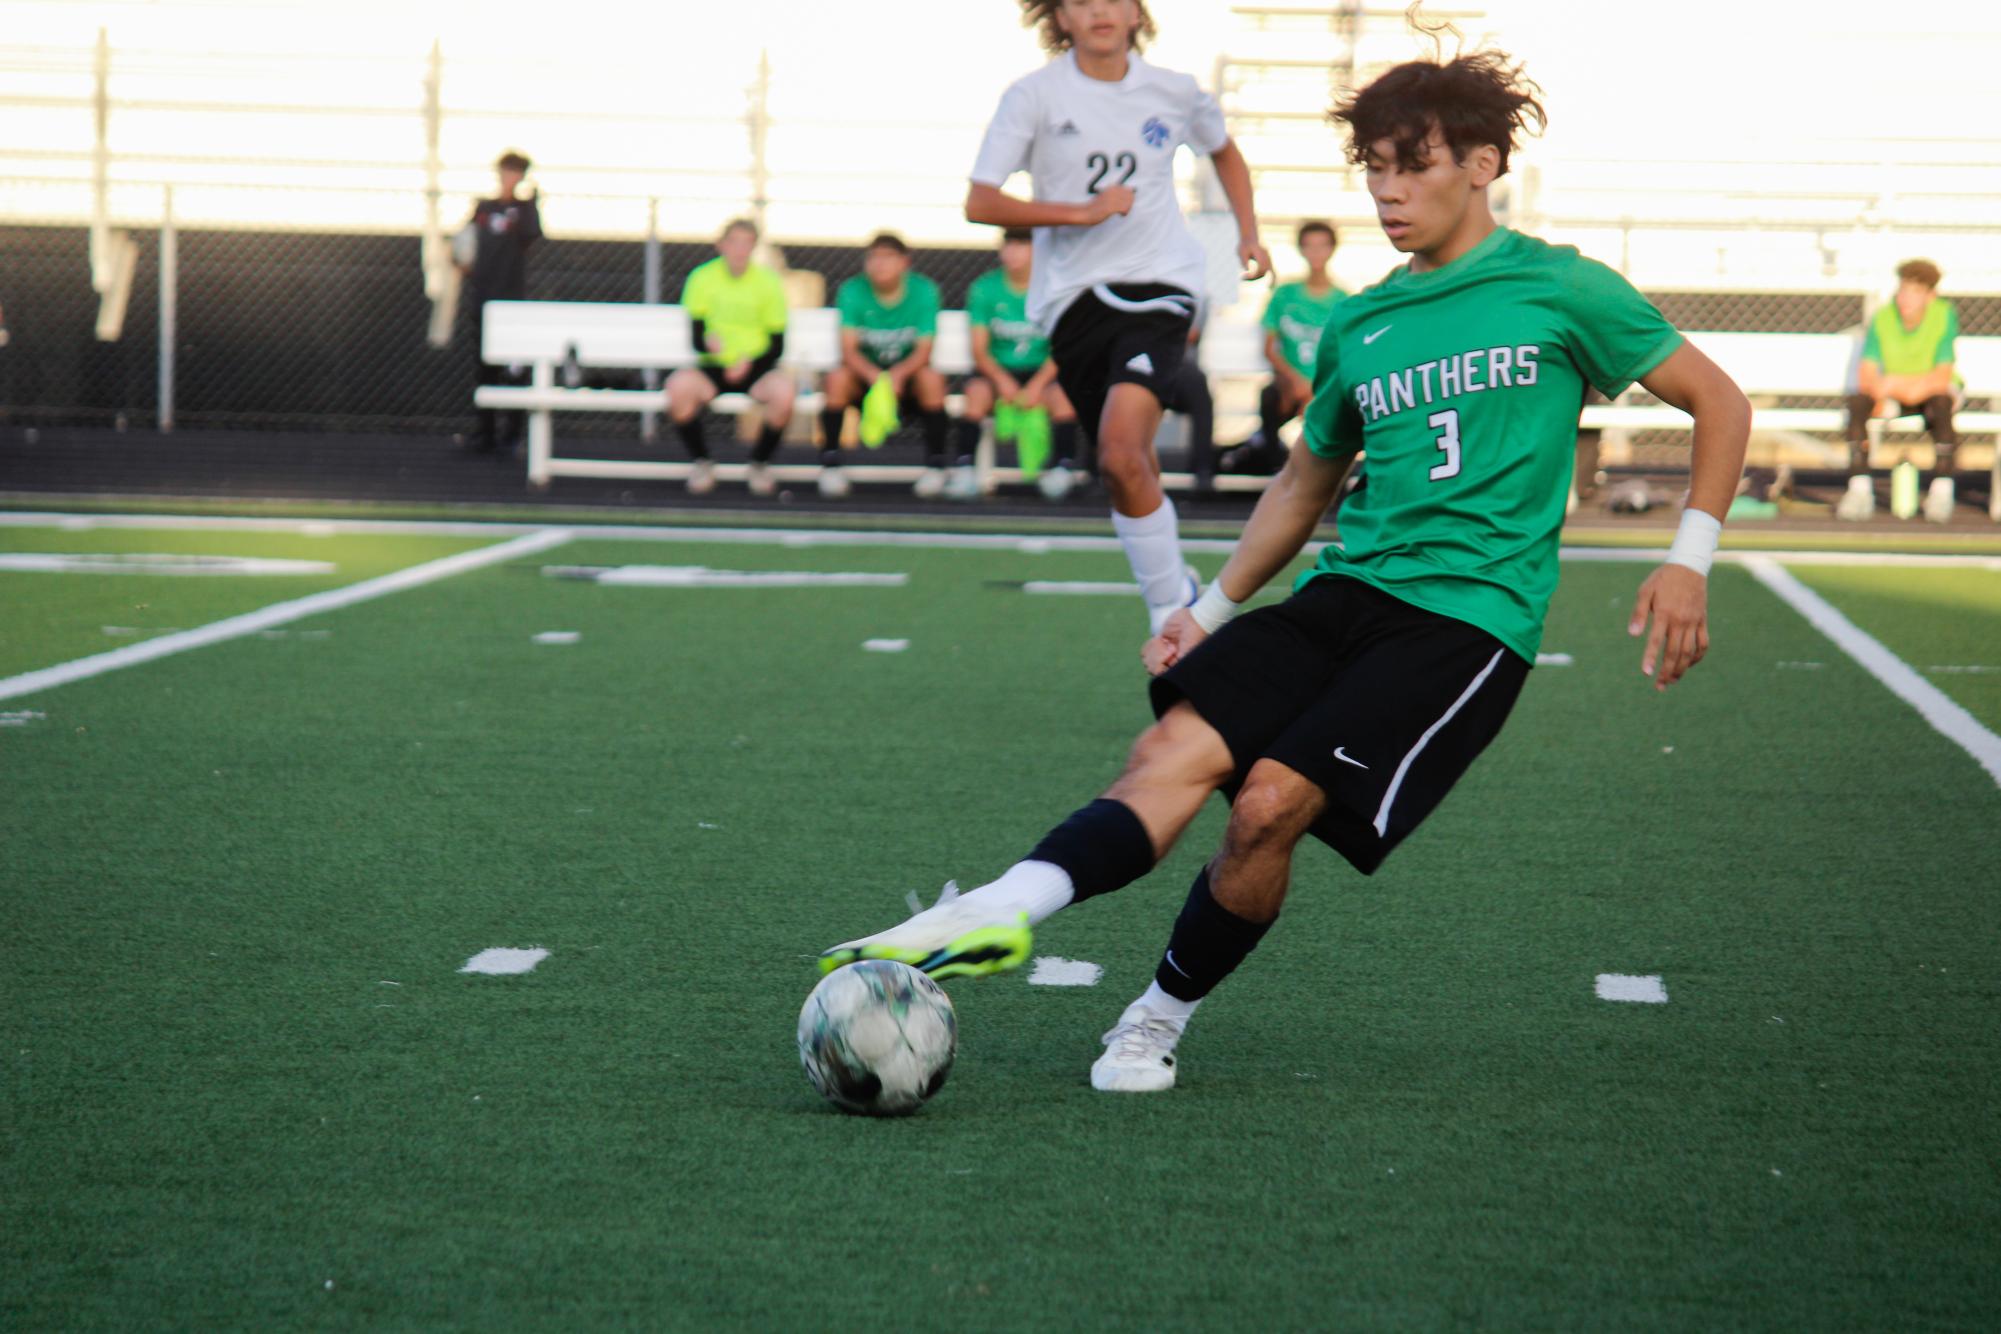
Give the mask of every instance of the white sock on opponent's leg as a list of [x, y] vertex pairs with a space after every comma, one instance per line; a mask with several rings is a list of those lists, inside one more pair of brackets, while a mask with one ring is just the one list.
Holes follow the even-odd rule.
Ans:
[[1010, 918], [1015, 912], [1027, 912], [1031, 925], [1038, 925], [1073, 901], [1075, 893], [1070, 875], [1060, 867], [1045, 861], [1025, 860], [1017, 863], [996, 880], [966, 892], [966, 898], [977, 897], [983, 905], [990, 903]]
[[1128, 1009], [1128, 1014], [1133, 1008], [1144, 1007], [1155, 1016], [1172, 1024], [1179, 1030], [1184, 1030], [1201, 1000], [1187, 1001], [1171, 996], [1163, 990], [1156, 980]]
[[1191, 601], [1189, 578], [1179, 542], [1177, 513], [1171, 498], [1163, 497], [1160, 507], [1148, 515], [1136, 517], [1113, 512], [1112, 520], [1144, 599], [1157, 627], [1170, 611]]

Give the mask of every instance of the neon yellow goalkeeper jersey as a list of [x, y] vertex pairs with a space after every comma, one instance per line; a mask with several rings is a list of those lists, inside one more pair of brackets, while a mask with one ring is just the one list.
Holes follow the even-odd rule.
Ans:
[[1558, 545], [1574, 458], [1577, 423], [1587, 382], [1611, 397], [1659, 366], [1683, 342], [1679, 333], [1619, 273], [1576, 252], [1499, 227], [1470, 252], [1442, 268], [1416, 274], [1405, 267], [1334, 307], [1320, 343], [1303, 439], [1315, 453], [1332, 458], [1366, 450], [1366, 483], [1339, 510], [1339, 538], [1299, 582], [1331, 575], [1359, 578], [1412, 605], [1474, 624], [1532, 663], [1558, 575]]

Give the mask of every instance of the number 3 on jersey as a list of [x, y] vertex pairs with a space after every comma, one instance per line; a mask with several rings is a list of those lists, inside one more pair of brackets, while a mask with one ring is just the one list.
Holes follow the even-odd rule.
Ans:
[[1435, 443], [1437, 448], [1444, 453], [1445, 458], [1429, 470], [1428, 477], [1434, 481], [1443, 480], [1457, 475], [1461, 469], [1461, 454], [1459, 430], [1459, 414], [1457, 409], [1448, 409], [1431, 415], [1427, 421], [1430, 427], [1441, 432]]

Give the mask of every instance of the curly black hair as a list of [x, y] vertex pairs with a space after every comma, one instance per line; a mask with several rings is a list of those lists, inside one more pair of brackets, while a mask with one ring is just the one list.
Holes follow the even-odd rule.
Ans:
[[[1072, 38], [1063, 31], [1056, 18], [1056, 12], [1062, 8], [1062, 0], [1018, 0], [1024, 28], [1039, 26], [1040, 43], [1050, 53], [1060, 53], [1072, 47]], [[1139, 21], [1129, 44], [1133, 50], [1142, 50], [1144, 42], [1156, 36], [1156, 27], [1144, 0], [1136, 0]]]
[[1427, 161], [1426, 146], [1434, 126], [1441, 132], [1456, 162], [1463, 162], [1469, 150], [1488, 144], [1499, 150], [1499, 176], [1507, 173], [1510, 154], [1521, 132], [1539, 132], [1547, 125], [1540, 90], [1506, 54], [1489, 50], [1459, 55], [1449, 60], [1416, 60], [1397, 65], [1340, 103], [1330, 115], [1348, 126], [1350, 137], [1348, 160], [1364, 166], [1372, 146], [1385, 138], [1393, 141], [1399, 165], [1409, 171], [1422, 170]]

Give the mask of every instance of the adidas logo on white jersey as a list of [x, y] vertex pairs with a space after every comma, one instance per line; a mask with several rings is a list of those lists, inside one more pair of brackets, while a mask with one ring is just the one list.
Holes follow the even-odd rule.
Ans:
[[1154, 374], [1154, 367], [1147, 353], [1142, 352], [1132, 358], [1126, 363], [1125, 368], [1143, 374], [1150, 375]]

